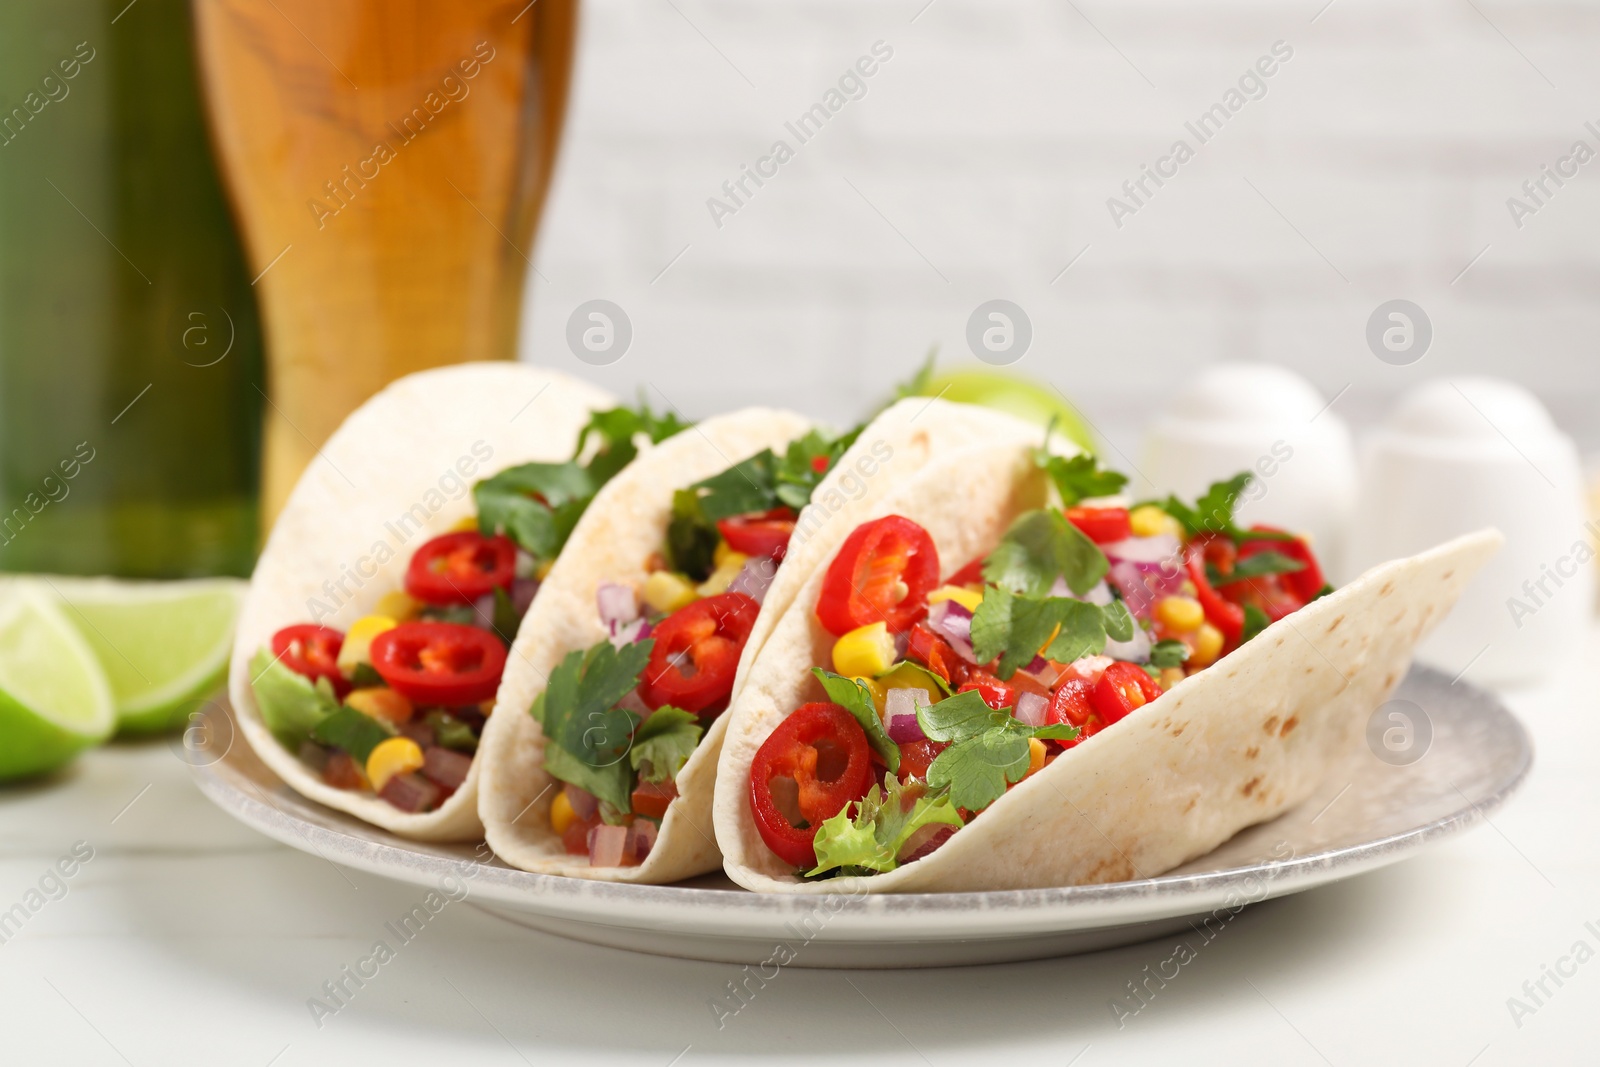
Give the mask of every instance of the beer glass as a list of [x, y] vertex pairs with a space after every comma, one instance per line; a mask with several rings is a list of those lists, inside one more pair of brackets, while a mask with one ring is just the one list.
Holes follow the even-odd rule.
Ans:
[[268, 402], [264, 431], [262, 519], [269, 524], [316, 449], [352, 409], [399, 375], [442, 364], [514, 357], [522, 290], [534, 231], [548, 184], [567, 95], [576, 18], [576, 0], [194, 0], [197, 42], [214, 143], [239, 220], [263, 314], [267, 347]]

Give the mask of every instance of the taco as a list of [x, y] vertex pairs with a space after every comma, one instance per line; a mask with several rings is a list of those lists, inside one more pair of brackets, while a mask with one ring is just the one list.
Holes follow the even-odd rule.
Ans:
[[1232, 512], [1249, 476], [1216, 484], [1192, 506], [1171, 498], [1130, 507], [1118, 495], [1126, 479], [1084, 457], [1013, 445], [985, 445], [941, 457], [873, 510], [807, 579], [761, 649], [729, 714], [716, 788], [714, 825], [730, 877], [750, 890], [822, 893], [991, 890], [1110, 882], [1160, 874], [1305, 800], [1363, 732], [1367, 718], [1405, 674], [1413, 646], [1445, 613], [1502, 539], [1491, 529], [1373, 569], [1340, 591], [1327, 585], [1308, 541], [1279, 529], [1237, 526]]
[[480, 809], [488, 842], [501, 860], [526, 870], [616, 881], [664, 883], [716, 869], [720, 863], [711, 828], [711, 792], [729, 706], [750, 662], [808, 574], [891, 486], [907, 482], [933, 455], [986, 440], [1027, 440], [1038, 429], [1004, 414], [920, 398], [893, 404], [868, 425], [834, 437], [787, 413], [757, 408], [712, 418], [644, 455], [602, 489], [573, 532], [573, 546], [553, 567], [515, 643], [495, 710], [484, 733]]
[[508, 644], [587, 502], [637, 451], [686, 427], [678, 419], [619, 407], [602, 391], [547, 371], [518, 364], [474, 363], [418, 373], [396, 381], [354, 412], [326, 444], [293, 490], [259, 559], [241, 615], [230, 665], [230, 693], [242, 734], [271, 769], [305, 796], [405, 836], [429, 841], [478, 838], [476, 748], [502, 676]]

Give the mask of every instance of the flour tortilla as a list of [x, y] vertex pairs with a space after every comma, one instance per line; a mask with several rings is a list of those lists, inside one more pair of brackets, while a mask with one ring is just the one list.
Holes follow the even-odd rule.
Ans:
[[[930, 855], [884, 874], [805, 883], [761, 842], [746, 798], [754, 753], [783, 718], [806, 701], [827, 699], [808, 669], [828, 663], [833, 640], [812, 614], [826, 566], [815, 567], [766, 642], [732, 708], [717, 782], [714, 825], [730, 877], [753, 891], [800, 893], [972, 891], [1075, 885], [1154, 876], [1213, 849], [1243, 828], [1275, 817], [1303, 801], [1363, 734], [1367, 718], [1403, 678], [1415, 644], [1448, 612], [1467, 582], [1504, 540], [1492, 528], [1457, 539], [1417, 556], [1386, 563], [1279, 622], [1213, 667], [1189, 678], [1113, 727], [1074, 748], [1007, 793]], [[990, 550], [1016, 514], [1043, 501], [1046, 489], [1020, 449], [1002, 446], [970, 449], [933, 462], [917, 482], [878, 502], [873, 514], [901, 514], [929, 529], [946, 574]]]
[[406, 837], [432, 841], [475, 840], [482, 836], [476, 806], [481, 757], [474, 760], [465, 783], [434, 812], [406, 814], [368, 792], [331, 788], [273, 737], [259, 715], [251, 685], [250, 661], [284, 625], [314, 621], [341, 629], [374, 610], [380, 596], [403, 588], [403, 576], [415, 549], [475, 512], [471, 484], [511, 466], [531, 461], [562, 462], [571, 457], [577, 435], [594, 410], [615, 406], [615, 400], [600, 389], [546, 370], [512, 363], [471, 363], [422, 372], [399, 379], [353, 412], [320, 451], [293, 490], [259, 558], [241, 614], [230, 666], [230, 695], [241, 733], [264, 762], [291, 787], [309, 798]]
[[[602, 880], [661, 884], [715, 870], [721, 863], [711, 826], [712, 790], [728, 716], [715, 719], [675, 781], [679, 795], [669, 808], [646, 862], [634, 867], [591, 867], [585, 858], [568, 855], [549, 825], [549, 806], [561, 785], [543, 770], [543, 734], [528, 710], [561, 658], [607, 638], [594, 597], [603, 582], [643, 583], [645, 559], [663, 545], [673, 493], [767, 447], [779, 451], [811, 427], [804, 419], [783, 412], [752, 409], [710, 419], [665, 442], [618, 475], [597, 496], [574, 531], [569, 548], [552, 569], [515, 642], [493, 715], [486, 729], [478, 760], [483, 766], [479, 806], [488, 842], [500, 859], [525, 870]], [[1044, 436], [1037, 426], [994, 411], [936, 400], [898, 401], [874, 420], [824, 479], [799, 517], [785, 560], [768, 591], [735, 677], [734, 700], [755, 656], [809, 575], [871, 510], [877, 498], [912, 479], [933, 456], [986, 441], [1036, 442]]]

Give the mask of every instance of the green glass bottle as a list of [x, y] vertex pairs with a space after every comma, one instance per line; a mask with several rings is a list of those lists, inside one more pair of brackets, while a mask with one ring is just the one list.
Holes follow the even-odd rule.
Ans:
[[251, 282], [207, 142], [186, 0], [5, 0], [0, 6], [0, 570], [158, 577], [250, 573], [256, 552], [263, 344]]

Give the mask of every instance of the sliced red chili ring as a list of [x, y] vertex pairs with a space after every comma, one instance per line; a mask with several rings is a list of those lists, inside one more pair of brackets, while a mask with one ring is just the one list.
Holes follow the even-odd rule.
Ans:
[[1162, 695], [1162, 687], [1141, 667], [1132, 663], [1120, 661], [1109, 666], [1090, 692], [1090, 702], [1096, 714], [1108, 726], [1114, 724], [1136, 709]]
[[726, 709], [741, 654], [761, 608], [752, 597], [732, 591], [696, 601], [667, 617], [653, 629], [654, 644], [639, 686], [639, 696], [651, 710], [668, 704], [710, 719]]
[[474, 531], [459, 531], [434, 538], [420, 546], [411, 558], [405, 578], [406, 593], [434, 606], [470, 603], [498, 588], [509, 587], [515, 576], [516, 544], [504, 535], [488, 537]]
[[426, 621], [403, 623], [374, 637], [370, 647], [373, 666], [388, 685], [418, 705], [450, 707], [475, 704], [495, 696], [506, 662], [506, 647], [493, 633], [475, 627], [451, 623]]
[[764, 512], [735, 516], [719, 520], [716, 524], [720, 534], [732, 550], [753, 557], [766, 557], [782, 561], [795, 528], [796, 513], [788, 507], [780, 507]]
[[337, 667], [337, 658], [344, 640], [343, 633], [333, 628], [311, 624], [298, 624], [278, 630], [270, 640], [273, 656], [291, 670], [315, 682], [319, 678], [327, 678], [340, 698], [350, 691], [351, 684]]
[[780, 723], [758, 749], [751, 766], [750, 803], [760, 837], [777, 856], [799, 869], [816, 866], [814, 838], [821, 823], [839, 813], [846, 805], [865, 796], [873, 781], [870, 746], [859, 723], [838, 704], [820, 702], [803, 705]]
[[1096, 544], [1105, 544], [1123, 540], [1132, 535], [1128, 509], [1119, 507], [1072, 507], [1065, 510], [1065, 517]]
[[927, 594], [939, 579], [939, 558], [930, 534], [918, 524], [898, 515], [889, 515], [858, 526], [845, 540], [825, 574], [816, 609], [817, 618], [828, 631], [839, 637], [861, 626], [883, 620], [894, 634], [908, 630], [925, 612]]

